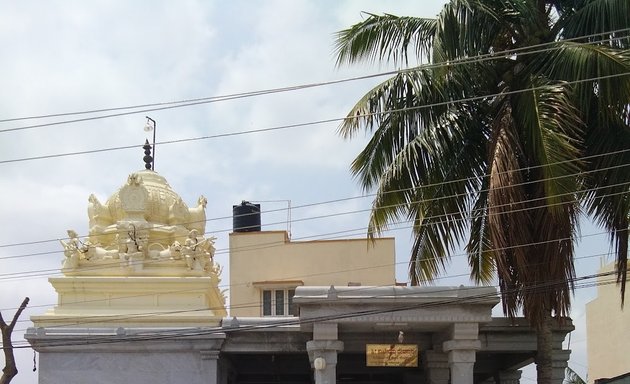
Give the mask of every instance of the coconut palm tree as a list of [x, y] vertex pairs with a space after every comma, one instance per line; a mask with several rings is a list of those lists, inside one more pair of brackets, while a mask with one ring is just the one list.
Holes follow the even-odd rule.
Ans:
[[365, 191], [376, 191], [368, 232], [372, 237], [384, 231], [390, 223], [407, 220], [413, 223], [414, 242], [409, 267], [412, 284], [429, 281], [445, 270], [450, 253], [465, 243], [473, 280], [487, 284], [498, 278], [504, 312], [512, 318], [522, 311], [537, 331], [539, 349], [536, 357], [539, 383], [551, 383], [551, 329], [553, 317], [568, 316], [575, 275], [573, 259], [580, 215], [583, 211], [608, 232], [617, 260], [618, 279], [623, 296], [627, 266], [628, 232], [630, 205], [630, 109], [630, 2], [626, 0], [450, 0], [434, 19], [367, 14], [366, 19], [337, 34], [336, 46], [338, 65], [365, 61], [387, 61], [407, 65], [409, 57], [429, 63], [401, 72], [377, 85], [355, 104], [340, 127], [340, 134], [349, 139], [364, 130], [372, 137], [350, 167]]

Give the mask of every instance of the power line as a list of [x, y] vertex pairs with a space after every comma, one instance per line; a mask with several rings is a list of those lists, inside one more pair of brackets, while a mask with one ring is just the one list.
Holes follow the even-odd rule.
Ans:
[[136, 113], [140, 113], [142, 112], [138, 112]]
[[[25, 272], [18, 272], [5, 274], [4, 276], [0, 277], [0, 280], [30, 277], [44, 276], [49, 275], [49, 272], [59, 273], [60, 269], [55, 269], [51, 270], [44, 270]], [[346, 230], [335, 232], [302, 237], [303, 238], [294, 238], [294, 240], [303, 240], [324, 237], [328, 239], [334, 239], [332, 236], [340, 234], [346, 234], [350, 232], [364, 231], [368, 228], [363, 227], [350, 230]], [[279, 244], [273, 243], [267, 244], [259, 244], [255, 246], [245, 247], [241, 247], [244, 249], [234, 249], [231, 251], [239, 252], [241, 251], [262, 249], [266, 248], [279, 246]], [[99, 266], [95, 266], [87, 269], [92, 270], [96, 270], [104, 268], [106, 269], [110, 268], [114, 265], [118, 265], [118, 262], [111, 261], [113, 263]], [[514, 213], [512, 212], [527, 210], [528, 208], [520, 209], [499, 213], [503, 214]], [[224, 254], [229, 253], [227, 249], [223, 250], [221, 249], [214, 254]], [[324, 217], [338, 216], [340, 214], [332, 214], [330, 215], [325, 215]], [[308, 220], [321, 217], [305, 218], [304, 220]], [[354, 213], [358, 211], [348, 212], [345, 214]], [[410, 220], [398, 223], [408, 223]], [[620, 194], [624, 194], [628, 192], [618, 193]], [[464, 218], [460, 220], [468, 220]], [[168, 260], [164, 260], [165, 263]], [[28, 276], [22, 276], [28, 274]]]
[[[50, 272], [60, 273], [59, 269], [54, 269], [52, 270], [44, 270], [25, 272], [17, 272], [0, 274], [0, 280], [20, 278], [23, 277], [31, 277], [42, 276], [43, 272], [45, 277]], [[283, 244], [271, 243], [267, 245], [259, 245], [243, 247], [245, 249], [237, 249], [231, 250], [236, 252], [258, 250], [266, 248], [272, 248], [280, 246]], [[111, 263], [103, 265], [98, 265], [91, 267], [84, 267], [82, 271], [92, 271], [102, 269], [108, 269], [114, 266], [118, 266], [120, 261], [112, 261]], [[541, 207], [529, 207], [527, 208], [515, 209], [497, 213], [499, 215], [510, 214], [515, 212], [519, 212], [537, 209]], [[562, 205], [567, 203], [557, 203], [553, 204], [547, 204], [546, 207], [553, 206]], [[429, 218], [439, 218], [444, 216], [448, 216], [448, 214], [438, 215], [432, 217], [426, 217]], [[607, 195], [610, 196], [630, 193], [630, 191]], [[224, 254], [229, 252], [230, 250], [226, 249], [217, 254]], [[468, 218], [463, 218], [459, 219], [453, 219], [458, 221], [465, 220], [467, 222]], [[335, 216], [338, 214], [327, 215], [330, 216]], [[162, 260], [162, 262], [168, 262], [168, 260]], [[437, 223], [433, 223], [430, 225], [437, 225]], [[557, 241], [560, 239], [555, 239], [551, 241]], [[22, 275], [28, 275], [29, 276], [19, 276]], [[347, 231], [340, 231], [344, 233]], [[138, 261], [140, 264], [142, 261]]]
[[[226, 309], [231, 311], [235, 309], [260, 308], [260, 302], [252, 302], [248, 303], [242, 303], [239, 305], [232, 305], [227, 308], [221, 307], [208, 307], [193, 309], [167, 311], [141, 312], [131, 314], [111, 315], [99, 316], [99, 315], [83, 317], [78, 322], [76, 318], [69, 317], [68, 319], [73, 321], [63, 324], [56, 324], [46, 328], [62, 328], [70, 326], [85, 324], [116, 322], [133, 319], [151, 316], [164, 316], [173, 314], [195, 312], [211, 310]], [[444, 280], [452, 278], [461, 277], [468, 275], [468, 273], [455, 275], [442, 276], [435, 280]], [[374, 288], [374, 286], [361, 286], [352, 290], [352, 292], [357, 292]], [[72, 302], [73, 305], [81, 303], [98, 302], [104, 300], [91, 300], [85, 301]], [[579, 259], [604, 256], [606, 254], [595, 254], [581, 257]], [[138, 297], [147, 295], [134, 295], [136, 296], [122, 297], [116, 299], [125, 299], [131, 297]], [[180, 291], [174, 291], [171, 293], [178, 293], [190, 290], [182, 290]], [[56, 317], [56, 321], [63, 320], [63, 317]], [[22, 323], [31, 321], [29, 320], [17, 320]], [[392, 285], [383, 285], [382, 287], [387, 287]], [[583, 289], [590, 286], [583, 285]], [[613, 272], [605, 272], [610, 275]], [[23, 328], [17, 331], [24, 331]], [[41, 305], [36, 307], [43, 307]]]
[[[293, 220], [296, 222], [334, 217], [344, 215], [360, 213], [369, 211], [372, 209], [365, 209], [356, 211], [350, 211], [310, 217]], [[35, 277], [42, 272], [56, 272], [59, 270], [56, 269], [52, 270], [44, 270], [28, 272], [19, 272], [0, 274], [0, 280], [13, 278], [11, 276], [33, 273]], [[28, 257], [46, 254], [61, 253], [64, 251], [53, 251], [51, 252], [42, 252], [2, 257], [0, 259], [4, 259]], [[494, 214], [501, 215], [530, 210], [539, 209], [541, 207], [529, 207], [514, 209]], [[119, 261], [114, 260], [109, 264], [83, 269], [88, 270], [109, 269], [114, 265], [118, 265]], [[236, 252], [266, 248], [264, 245], [258, 244], [254, 246], [244, 247], [247, 249], [231, 249]], [[607, 189], [612, 187], [626, 185], [624, 184], [617, 184], [609, 186], [578, 191], [584, 193], [592, 192], [603, 188]], [[542, 198], [528, 199], [520, 203], [523, 204], [547, 200], [549, 197], [541, 197]], [[449, 214], [426, 216], [425, 219], [437, 219], [450, 216]], [[577, 192], [576, 190], [555, 195], [551, 197], [569, 196]], [[216, 249], [215, 255], [225, 254], [230, 251], [227, 249]], [[607, 194], [604, 197], [629, 194], [629, 191]], [[423, 200], [423, 202], [431, 201], [435, 201], [455, 196], [448, 196]], [[546, 207], [575, 203], [571, 201], [552, 204], [547, 204]], [[468, 221], [471, 217], [464, 217], [457, 219], [453, 219], [453, 221]], [[484, 211], [483, 209], [479, 210], [472, 209], [469, 213], [472, 216], [479, 211]], [[511, 204], [496, 205], [494, 208], [499, 208], [513, 205]], [[265, 225], [283, 224], [285, 222], [277, 222]], [[328, 233], [323, 236], [335, 235], [337, 233]], [[213, 234], [223, 232], [228, 230], [213, 232]], [[382, 207], [387, 208], [397, 207], [398, 205], [393, 206]], [[271, 247], [279, 246], [276, 244], [270, 244]], [[401, 223], [407, 223], [413, 220], [408, 220]], [[166, 239], [154, 239], [154, 241], [164, 240]], [[437, 225], [437, 223], [431, 223], [428, 225]], [[345, 229], [342, 233], [346, 233]]]
[[[581, 36], [550, 42], [537, 44], [501, 51], [453, 60], [446, 63], [431, 63], [401, 70], [389, 71], [335, 80], [259, 90], [215, 96], [211, 96], [167, 102], [148, 103], [128, 106], [94, 109], [82, 111], [68, 112], [0, 119], [0, 123], [18, 121], [71, 116], [137, 109], [141, 110], [71, 120], [25, 126], [0, 130], [1, 133], [64, 124], [94, 120], [155, 111], [224, 101], [285, 92], [338, 84], [355, 81], [416, 71], [420, 69], [429, 69], [447, 67], [499, 59], [512, 56], [516, 54], [527, 55], [556, 50], [564, 48], [564, 43], [582, 40], [600, 36], [609, 36], [609, 38], [596, 42], [600, 43], [626, 39], [622, 36], [613, 37], [612, 35], [630, 31], [630, 28], [616, 30]], [[550, 48], [530, 50], [534, 48], [549, 47]]]
[[[332, 118], [300, 123], [288, 124], [264, 128], [218, 134], [156, 142], [155, 145], [166, 145], [236, 136], [298, 128], [348, 120], [349, 119], [359, 119], [373, 116], [410, 111], [481, 100], [502, 96], [516, 94], [544, 89], [545, 86], [534, 87], [479, 96], [457, 99], [412, 107], [408, 107], [384, 111], [353, 115], [340, 118]], [[133, 148], [140, 148], [144, 145], [128, 145], [124, 146], [120, 146], [96, 149], [45, 155], [27, 157], [5, 160], [0, 160], [0, 164], [4, 164], [45, 159], [64, 157], [96, 153], [121, 150]], [[601, 76], [578, 80], [569, 81], [565, 81], [564, 84], [568, 85], [594, 81], [599, 80], [616, 78], [630, 75], [630, 71], [620, 74]], [[95, 119], [93, 118], [80, 119], [81, 121]], [[150, 111], [148, 110], [143, 110], [142, 113]]]
[[[605, 34], [617, 33], [625, 30], [620, 30], [618, 31], [613, 31], [606, 33], [598, 34], [576, 38], [574, 39], [581, 39], [589, 37], [597, 36]], [[98, 152], [102, 151], [111, 150], [111, 148], [109, 149], [103, 149], [91, 151], [90, 151], [75, 152], [71, 154], [81, 154], [85, 153]], [[134, 145], [132, 146], [118, 147], [115, 149], [125, 149], [129, 148], [138, 147], [139, 146]], [[502, 54], [500, 51], [499, 53], [494, 53], [487, 56], [489, 57], [496, 57], [496, 55]], [[256, 91], [253, 93], [262, 92], [266, 92], [271, 90], [266, 90], [264, 91]], [[84, 113], [82, 112], [74, 112], [70, 114]], [[466, 59], [462, 59], [462, 61], [471, 60], [470, 58]], [[530, 48], [535, 46], [530, 46], [532, 47], [528, 47], [520, 48], [521, 49]], [[216, 135], [212, 137], [219, 137], [223, 135], [221, 135]], [[345, 80], [340, 80], [342, 81], [351, 80], [353, 79], [343, 79]], [[230, 97], [235, 95], [228, 95], [224, 97]], [[175, 140], [177, 141], [171, 141], [174, 142], [182, 142], [179, 140]], [[232, 134], [228, 134], [228, 135], [239, 134], [237, 133], [233, 133]], [[429, 106], [422, 106], [425, 107], [431, 107], [431, 105], [427, 105]], [[6, 245], [0, 245], [0, 247], [4, 247]], [[0, 161], [0, 163], [4, 162], [8, 162], [6, 161]], [[586, 81], [591, 79], [586, 79], [588, 80], [583, 80], [581, 81]], [[550, 44], [555, 44], [555, 42], [553, 43], [547, 43]], [[38, 118], [36, 117], [28, 117], [31, 118]], [[61, 154], [64, 155], [71, 155], [69, 154]], [[312, 84], [310, 85], [306, 85], [308, 86], [312, 86]], [[274, 91], [279, 89], [273, 89]], [[11, 160], [7, 161], [11, 163]], [[290, 86], [286, 89], [291, 88]], [[386, 74], [390, 74], [388, 73], [383, 73]], [[298, 87], [302, 87], [300, 86], [295, 86]], [[237, 95], [241, 95], [239, 94], [234, 94]], [[178, 102], [173, 102], [176, 103], [180, 103]], [[126, 107], [121, 107], [124, 108], [128, 108]], [[544, 45], [546, 44], [542, 44], [540, 45]], [[259, 131], [261, 130], [257, 130], [255, 131]], [[189, 140], [193, 140], [195, 139], [191, 139]], [[42, 242], [46, 242], [48, 241], [44, 241]], [[34, 243], [36, 242], [32, 242], [30, 243]], [[22, 243], [20, 244], [24, 244], [26, 243]], [[318, 84], [320, 83], [315, 83]], [[284, 89], [286, 88], [281, 88]], [[218, 96], [221, 97], [223, 96]], [[458, 100], [453, 100], [456, 101]], [[252, 131], [247, 131], [250, 132]], [[169, 142], [164, 142], [167, 143]]]
[[[572, 195], [576, 193], [587, 193], [599, 190], [625, 186], [625, 182], [594, 188], [565, 192], [554, 195], [524, 200], [519, 203], [524, 204], [539, 201], [543, 201], [549, 198], [554, 198]], [[298, 222], [314, 220], [359, 213], [370, 212], [372, 208], [359, 210], [340, 212], [336, 213], [300, 218], [294, 220], [291, 222]], [[550, 177], [543, 180], [546, 181], [570, 177], [583, 176], [592, 173], [628, 167], [630, 164], [619, 165], [566, 175]], [[364, 198], [367, 196], [361, 197], [355, 197], [338, 199], [296, 206], [293, 209], [308, 207], [333, 203], [341, 201]], [[69, 238], [45, 240], [0, 245], [0, 248], [18, 246], [31, 245], [62, 240], [68, 240]], [[460, 193], [458, 194], [442, 196], [410, 202], [417, 203], [437, 202], [441, 200], [468, 195], [468, 193]], [[47, 252], [42, 252], [0, 257], [0, 259], [7, 259], [36, 256], [40, 255], [56, 253], [61, 253], [64, 251], [51, 251]], [[532, 183], [539, 182], [539, 180], [518, 183], [508, 186], [509, 187], [528, 185]], [[231, 227], [214, 231], [210, 234], [215, 234], [231, 231]], [[231, 217], [219, 217], [204, 220], [207, 222], [233, 218]], [[265, 223], [266, 226], [272, 226], [286, 223], [283, 221]], [[407, 203], [386, 206], [381, 208], [393, 208], [406, 205]], [[264, 211], [264, 213], [277, 212], [285, 211], [285, 208]], [[448, 214], [437, 216], [426, 216], [427, 220], [447, 216]], [[454, 182], [452, 180], [439, 183], [434, 183], [433, 185], [441, 185]], [[153, 239], [156, 242], [170, 239], [170, 237]], [[608, 197], [627, 192], [621, 192], [616, 194], [608, 194], [603, 197]], [[125, 234], [128, 230], [121, 230], [115, 234]], [[167, 226], [167, 224], [154, 226], [153, 229]], [[392, 193], [405, 191], [411, 188], [389, 192]], [[474, 215], [478, 210], [472, 209], [469, 213]], [[182, 224], [191, 224], [200, 223], [200, 221], [195, 221]], [[494, 208], [500, 208], [507, 205], [496, 205]], [[488, 192], [490, 189], [483, 189], [479, 192]], [[91, 237], [98, 237], [98, 235], [85, 235]], [[507, 213], [516, 212], [518, 210], [512, 210]], [[247, 216], [251, 214], [243, 214], [242, 216]], [[610, 154], [600, 155], [603, 156], [609, 156]]]
[[[167, 311], [145, 312], [140, 312], [132, 314], [110, 315], [99, 316], [99, 315], [83, 317], [79, 320], [72, 317], [67, 317], [70, 322], [63, 324], [57, 324], [45, 327], [48, 329], [61, 329], [73, 326], [98, 323], [116, 323], [122, 321], [148, 317], [153, 316], [166, 316], [175, 314], [201, 312], [211, 310], [225, 309], [224, 307], [207, 307], [202, 308]], [[369, 290], [376, 288], [391, 287], [391, 285], [384, 285], [380, 286], [361, 286], [349, 290], [345, 290], [345, 293], [356, 293]], [[236, 309], [261, 308], [260, 302], [251, 302], [239, 305], [231, 306], [227, 309], [232, 310]], [[582, 283], [578, 288], [590, 288], [594, 283]], [[403, 298], [407, 295], [414, 295], [414, 292], [402, 293], [397, 298]], [[612, 272], [606, 272], [596, 275], [599, 277], [612, 274]], [[465, 274], [451, 276], [442, 279], [465, 276]], [[434, 291], [434, 293], [444, 292], [448, 292], [450, 288], [446, 288], [442, 291]], [[56, 317], [56, 321], [64, 320], [64, 317]], [[18, 322], [30, 322], [30, 320], [18, 320]], [[383, 296], [374, 295], [373, 298], [378, 298]], [[498, 286], [483, 286], [486, 287], [493, 287], [498, 289]], [[612, 279], [608, 284], [615, 283]], [[27, 329], [19, 329], [18, 331], [24, 331]], [[541, 286], [548, 283], [540, 283]]]
[[[509, 91], [505, 91], [487, 95], [456, 99], [417, 106], [394, 109], [383, 111], [360, 114], [349, 116], [318, 120], [301, 123], [287, 124], [264, 128], [254, 129], [236, 132], [231, 132], [195, 137], [191, 137], [182, 139], [168, 140], [154, 143], [158, 145], [177, 144], [203, 140], [218, 139], [218, 138], [239, 136], [257, 133], [271, 132], [344, 121], [350, 119], [360, 119], [368, 117], [393, 113], [412, 111], [474, 101], [484, 100], [490, 98], [501, 96], [512, 95], [527, 92], [541, 90], [546, 86], [539, 86]], [[34, 156], [5, 160], [0, 160], [0, 164], [6, 164], [27, 161], [49, 159], [62, 157], [73, 156], [135, 148], [140, 148], [144, 145], [126, 145], [121, 146], [62, 153], [48, 155]], [[579, 80], [565, 81], [565, 85], [577, 84], [599, 80], [610, 79], [617, 78], [630, 75], [630, 71], [619, 74], [593, 77]], [[83, 120], [90, 120], [94, 118], [81, 119]], [[147, 109], [141, 112], [149, 112]]]
[[[305, 275], [301, 275], [283, 276], [277, 278], [280, 280], [288, 280], [309, 278], [334, 274], [339, 273], [345, 273], [353, 271], [375, 269], [389, 266], [388, 264], [382, 265], [348, 269], [333, 271], [328, 271], [313, 273]], [[569, 238], [556, 239], [534, 242], [507, 247], [487, 249], [490, 252], [494, 252], [504, 250], [529, 247], [529, 246], [540, 245], [565, 240], [571, 240]], [[578, 260], [601, 256], [612, 255], [609, 251], [608, 253], [599, 253], [591, 255], [576, 257], [573, 259]], [[278, 245], [274, 243], [262, 244], [255, 249], [260, 249], [272, 247], [277, 247]], [[120, 297], [115, 299], [124, 299], [142, 297], [153, 294], [146, 294], [144, 295], [136, 295]], [[581, 236], [583, 238], [598, 236], [608, 233], [606, 232], [600, 232]], [[224, 284], [216, 286], [219, 288], [232, 288], [238, 286], [237, 284]], [[82, 303], [100, 302], [104, 299], [98, 300], [89, 300], [72, 302], [73, 304]], [[468, 253], [451, 254], [452, 258], [467, 257]], [[434, 280], [453, 278], [453, 276], [437, 276]], [[395, 262], [393, 266], [404, 264], [408, 264], [408, 260], [401, 262]], [[189, 291], [191, 290], [179, 290], [175, 291], [171, 291], [168, 293], [180, 293]], [[45, 304], [47, 305], [32, 306], [28, 308], [41, 307], [48, 307], [54, 304]], [[17, 308], [6, 308], [1, 310], [13, 310]], [[313, 238], [309, 236], [305, 238]]]
[[[393, 307], [386, 309], [381, 309], [353, 311], [344, 314], [326, 315], [304, 319], [297, 318], [280, 322], [273, 320], [267, 324], [263, 324], [234, 328], [225, 327], [204, 329], [200, 327], [151, 332], [153, 335], [140, 335], [136, 337], [127, 337], [123, 339], [117, 339], [94, 337], [90, 340], [72, 341], [65, 340], [59, 343], [48, 343], [48, 347], [76, 345], [91, 345], [105, 343], [111, 343], [149, 341], [174, 338], [175, 337], [187, 337], [209, 335], [215, 333], [228, 333], [243, 332], [248, 330], [272, 328], [280, 326], [309, 324], [318, 322], [340, 320], [346, 318], [375, 314], [392, 313], [413, 309], [426, 308], [431, 308], [464, 303], [470, 304], [478, 300], [483, 300], [489, 298], [498, 297], [497, 292], [466, 296], [465, 298], [457, 298], [430, 303], [420, 303]], [[520, 289], [527, 291], [551, 290], [555, 285], [563, 285], [565, 281], [552, 281], [537, 284]], [[573, 283], [601, 277], [611, 276], [613, 272], [601, 273], [576, 277], [571, 279]], [[14, 345], [13, 349], [30, 348], [30, 345]], [[518, 289], [508, 290], [507, 294], [515, 293]], [[602, 285], [609, 282], [598, 282], [594, 285]], [[577, 290], [582, 288], [578, 285]], [[370, 287], [363, 287], [364, 290]]]
[[[177, 313], [205, 311], [213, 308], [198, 308], [200, 309], [182, 310], [164, 312], [142, 313], [131, 315], [121, 315], [122, 317], [107, 321], [119, 321], [141, 317], [164, 314], [165, 315]], [[525, 291], [541, 290], [538, 288], [543, 288], [542, 292], [548, 291], [555, 286], [564, 284], [564, 281], [550, 281], [540, 283], [524, 288]], [[574, 282], [613, 275], [613, 272], [604, 272], [602, 273], [571, 278], [570, 281]], [[578, 289], [587, 288], [598, 285], [613, 284], [614, 280], [591, 283], [588, 282], [575, 284]], [[468, 304], [476, 299], [490, 297], [497, 297], [497, 292], [475, 296], [469, 296], [465, 298]], [[376, 287], [364, 286], [366, 287], [357, 287], [345, 292], [357, 292], [372, 289]], [[104, 321], [95, 319], [93, 322], [89, 320], [69, 323], [69, 325], [87, 324]], [[190, 331], [190, 327], [165, 331], [169, 333], [181, 331]], [[428, 303], [428, 305], [434, 304], [436, 306], [449, 305], [449, 302], [437, 302], [435, 303]], [[414, 292], [410, 292], [406, 294], [404, 293], [396, 296], [401, 298], [409, 294], [413, 296]], [[46, 328], [67, 328], [67, 326], [60, 325]], [[337, 317], [327, 317], [328, 321], [338, 319]], [[515, 292], [518, 288], [514, 290], [508, 290], [507, 294]], [[452, 290], [449, 288], [444, 288], [444, 292]], [[489, 286], [497, 289], [499, 286]], [[382, 313], [389, 313], [389, 309]], [[277, 325], [275, 321], [271, 323]], [[282, 325], [287, 325], [284, 321]], [[381, 296], [372, 296], [376, 298]], [[458, 301], [461, 299], [453, 299]], [[256, 305], [258, 308], [260, 305]]]

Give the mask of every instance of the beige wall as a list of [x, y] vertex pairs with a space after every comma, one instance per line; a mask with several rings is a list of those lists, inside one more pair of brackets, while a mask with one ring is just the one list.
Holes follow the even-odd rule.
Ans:
[[[628, 287], [626, 291], [625, 311], [621, 309], [620, 287], [614, 283], [616, 275], [598, 277], [598, 297], [586, 305], [587, 339], [588, 367], [588, 378], [589, 384], [600, 378], [610, 378], [630, 372], [630, 310], [628, 306]], [[606, 272], [613, 270], [613, 265], [611, 264], [603, 268], [600, 272]]]
[[261, 316], [261, 290], [269, 288], [281, 288], [285, 285], [330, 285], [346, 286], [350, 283], [379, 286], [395, 285], [395, 249], [394, 238], [386, 238], [378, 239], [374, 242], [364, 239], [333, 240], [294, 242], [288, 240], [286, 231], [265, 231], [261, 232], [236, 232], [230, 234], [230, 316]]

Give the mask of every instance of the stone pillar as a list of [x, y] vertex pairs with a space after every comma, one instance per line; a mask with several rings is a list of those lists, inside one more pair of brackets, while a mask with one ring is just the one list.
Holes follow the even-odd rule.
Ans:
[[448, 357], [446, 353], [445, 353], [430, 350], [425, 352], [423, 361], [424, 363], [427, 384], [448, 384], [450, 375], [449, 368]]
[[207, 378], [206, 384], [219, 384], [218, 365], [219, 351], [215, 350], [200, 350], [201, 360], [201, 369], [205, 378]]
[[552, 384], [562, 384], [564, 380], [565, 375], [565, 371], [568, 366], [568, 361], [570, 356], [571, 350], [553, 350], [552, 355]]
[[450, 371], [451, 384], [474, 384], [474, 364], [476, 360], [476, 351], [481, 348], [481, 343], [478, 339], [478, 323], [457, 323], [452, 325], [450, 334], [451, 340], [445, 341], [442, 348], [448, 355], [448, 360]]
[[306, 347], [311, 365], [314, 371], [315, 384], [336, 384], [336, 376], [337, 354], [342, 351], [344, 345], [342, 341], [337, 340], [338, 337], [337, 324], [331, 323], [315, 323], [313, 329], [313, 340], [307, 342]]

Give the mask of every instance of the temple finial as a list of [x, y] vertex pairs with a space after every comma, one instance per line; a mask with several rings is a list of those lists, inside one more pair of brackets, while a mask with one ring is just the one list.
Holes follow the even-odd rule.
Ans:
[[145, 157], [144, 155], [143, 160], [145, 163], [145, 167], [147, 170], [152, 169], [153, 158], [151, 155], [151, 146], [148, 141], [148, 139], [145, 139], [145, 144], [142, 148], [144, 149]]
[[[155, 120], [147, 116], [146, 115], [147, 122], [144, 128], [145, 132], [153, 131], [153, 136], [152, 147], [153, 155], [151, 165], [150, 169], [148, 166], [147, 169], [155, 170], [154, 169], [155, 165], [156, 139], [156, 125], [157, 125]], [[148, 140], [147, 141], [145, 147], [145, 152], [148, 156], [151, 152], [147, 152], [146, 145], [149, 145]], [[148, 163], [147, 159], [144, 163]]]

